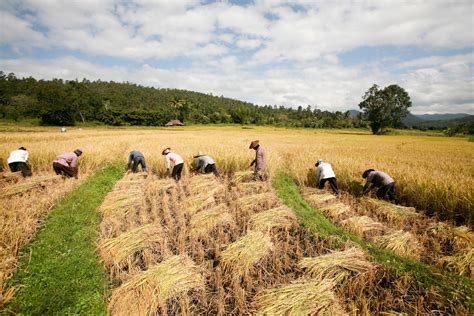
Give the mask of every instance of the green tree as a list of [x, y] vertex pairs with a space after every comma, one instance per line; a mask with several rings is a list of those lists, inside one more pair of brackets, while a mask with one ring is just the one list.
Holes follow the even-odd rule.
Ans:
[[359, 103], [359, 108], [363, 110], [365, 118], [370, 122], [369, 124], [373, 133], [376, 134], [388, 127], [398, 127], [402, 126], [402, 119], [409, 113], [408, 109], [412, 104], [408, 93], [402, 88], [397, 85], [392, 85], [380, 90], [378, 85], [375, 84], [364, 94], [362, 102]]

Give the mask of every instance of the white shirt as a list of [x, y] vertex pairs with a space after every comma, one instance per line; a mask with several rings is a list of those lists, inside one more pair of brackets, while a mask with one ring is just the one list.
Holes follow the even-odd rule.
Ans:
[[174, 161], [173, 162], [175, 166], [179, 164], [184, 163], [184, 161], [181, 156], [175, 153], [171, 152], [170, 152], [165, 156], [166, 158], [166, 166], [169, 170], [170, 166], [170, 161]]
[[317, 168], [317, 177], [320, 182], [323, 178], [324, 179], [335, 177], [334, 178], [336, 177], [334, 172], [330, 164], [328, 163], [323, 162], [322, 164], [321, 162]]
[[28, 153], [27, 151], [18, 149], [19, 150], [12, 151], [7, 161], [9, 163], [20, 162], [24, 162], [26, 163], [28, 159]]

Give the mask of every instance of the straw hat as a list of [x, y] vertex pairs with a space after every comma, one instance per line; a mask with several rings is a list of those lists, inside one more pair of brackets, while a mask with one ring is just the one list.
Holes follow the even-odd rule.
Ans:
[[162, 151], [162, 155], [165, 155], [169, 153], [171, 149], [171, 148], [168, 147], [166, 148]]
[[255, 140], [251, 142], [249, 148], [250, 149], [254, 149], [258, 144], [259, 146], [259, 140]]
[[202, 152], [200, 150], [197, 155], [194, 156], [194, 158], [198, 158], [198, 157], [206, 155]]

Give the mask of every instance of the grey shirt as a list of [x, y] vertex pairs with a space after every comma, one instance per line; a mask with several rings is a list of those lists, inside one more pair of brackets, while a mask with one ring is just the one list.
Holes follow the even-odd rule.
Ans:
[[140, 158], [144, 159], [144, 155], [139, 151], [138, 151], [135, 150], [130, 152], [128, 160], [128, 164], [127, 164], [130, 169], [130, 167], [132, 162], [136, 161], [139, 157]]
[[396, 182], [389, 175], [381, 171], [370, 171], [367, 177], [367, 181], [364, 187], [364, 190], [368, 189], [371, 184], [375, 187], [380, 187]]
[[197, 169], [204, 173], [207, 166], [211, 164], [215, 164], [214, 160], [209, 156], [205, 155], [204, 155], [196, 158], [197, 162], [196, 170]]

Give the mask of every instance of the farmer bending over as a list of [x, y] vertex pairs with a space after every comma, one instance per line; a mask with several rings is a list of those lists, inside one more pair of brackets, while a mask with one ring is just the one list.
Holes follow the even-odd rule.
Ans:
[[67, 177], [71, 177], [78, 178], [78, 163], [77, 161], [78, 157], [82, 155], [82, 151], [79, 149], [77, 149], [72, 152], [64, 153], [57, 157], [57, 159], [53, 161], [53, 169], [57, 175], [62, 175]]
[[254, 149], [256, 153], [256, 157], [255, 158], [250, 165], [251, 166], [255, 165], [255, 169], [254, 174], [255, 174], [255, 178], [261, 180], [261, 181], [265, 181], [267, 177], [266, 170], [266, 157], [265, 152], [262, 146], [260, 145], [259, 144], [259, 140], [255, 140], [250, 143], [249, 149]]
[[196, 160], [196, 170], [201, 172], [202, 173], [211, 173], [211, 172], [217, 177], [219, 177], [219, 173], [215, 165], [215, 161], [209, 156], [201, 152], [200, 152], [194, 157]]
[[177, 181], [179, 181], [181, 177], [181, 173], [184, 165], [184, 161], [181, 156], [175, 153], [171, 152], [171, 148], [167, 148], [162, 151], [162, 155], [164, 155], [166, 159], [166, 176], [169, 176], [170, 162], [172, 161], [174, 165], [173, 167], [172, 174], [172, 178], [173, 178]]
[[138, 171], [138, 165], [142, 166], [141, 167], [142, 172], [147, 172], [147, 170], [144, 156], [140, 151], [134, 150], [129, 153], [127, 168], [128, 170], [132, 169], [133, 173], [137, 173]]
[[326, 163], [321, 159], [316, 162], [315, 166], [317, 167], [316, 174], [316, 178], [318, 182], [319, 189], [323, 189], [325, 185], [325, 184], [328, 180], [333, 191], [336, 195], [339, 195], [339, 192], [337, 184], [336, 177], [331, 165], [328, 163]]
[[28, 159], [28, 153], [25, 147], [20, 147], [20, 148], [11, 152], [9, 157], [7, 160], [8, 164], [12, 173], [13, 172], [21, 171], [23, 177], [27, 177], [32, 176], [32, 173], [27, 163]]
[[380, 199], [384, 199], [388, 195], [389, 200], [396, 203], [396, 194], [395, 181], [387, 174], [381, 171], [377, 171], [373, 169], [367, 169], [362, 175], [363, 178], [366, 179], [366, 183], [363, 189], [363, 194], [365, 194], [373, 188], [379, 188], [377, 192], [376, 191], [376, 196]]

